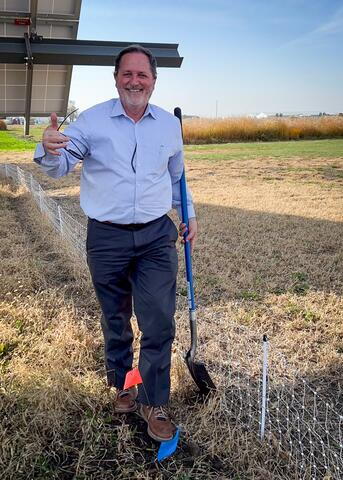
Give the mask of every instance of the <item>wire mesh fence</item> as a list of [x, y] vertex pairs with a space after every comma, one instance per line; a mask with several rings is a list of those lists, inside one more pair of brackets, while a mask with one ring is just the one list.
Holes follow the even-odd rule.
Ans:
[[[280, 460], [277, 474], [286, 479], [321, 480], [339, 480], [343, 478], [343, 416], [334, 406], [333, 399], [320, 393], [306, 380], [298, 375], [296, 368], [290, 365], [285, 357], [266, 340], [245, 326], [235, 324], [232, 320], [232, 326], [228, 321], [228, 339], [226, 352], [227, 364], [223, 366], [222, 374], [225, 378], [225, 409], [232, 425], [238, 424], [247, 432], [254, 431], [260, 438], [263, 444], [268, 446], [270, 458]], [[258, 363], [253, 359], [260, 358]], [[263, 375], [266, 371], [265, 381]]]
[[[222, 364], [225, 383], [224, 407], [229, 419], [233, 419], [245, 430], [254, 431], [269, 448], [273, 458], [280, 458], [291, 474], [284, 472], [284, 478], [339, 480], [343, 478], [343, 417], [333, 406], [331, 400], [322, 395], [304, 379], [299, 377], [294, 369], [287, 362], [284, 356], [272, 348], [268, 348], [268, 340], [261, 341], [261, 337], [242, 325], [232, 324], [228, 332], [229, 360], [227, 365]], [[31, 174], [14, 165], [1, 164], [0, 173], [9, 178], [16, 184], [27, 188], [41, 211], [49, 220], [55, 229], [80, 259], [85, 262], [86, 228], [78, 222], [45, 193], [41, 186]], [[246, 344], [242, 356], [242, 345], [233, 340], [238, 337], [243, 338]], [[258, 357], [261, 359], [256, 370], [251, 360]]]
[[86, 232], [86, 227], [81, 224], [66, 212], [57, 202], [52, 199], [45, 193], [40, 184], [36, 181], [31, 173], [25, 172], [18, 166], [7, 164], [1, 165], [2, 172], [5, 176], [10, 178], [18, 185], [24, 186], [30, 191], [35, 202], [38, 206], [40, 210], [49, 220], [57, 232], [59, 232], [65, 241], [75, 252], [82, 260], [86, 260], [85, 250]]
[[296, 465], [300, 478], [319, 479], [343, 479], [342, 434], [342, 423], [343, 417], [336, 412], [327, 400], [322, 397], [303, 379], [298, 378], [290, 384], [283, 383], [275, 385], [270, 383], [268, 391], [268, 397], [266, 417], [266, 432], [265, 437], [273, 451], [282, 456], [283, 459], [287, 459], [289, 465]]

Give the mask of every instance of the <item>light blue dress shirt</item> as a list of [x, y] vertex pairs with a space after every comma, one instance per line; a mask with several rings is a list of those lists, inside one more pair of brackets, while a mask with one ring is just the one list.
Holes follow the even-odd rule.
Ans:
[[[168, 112], [149, 103], [142, 118], [136, 123], [127, 115], [119, 99], [112, 99], [94, 106], [80, 114], [77, 120], [65, 129], [64, 134], [70, 137], [84, 155], [81, 178], [80, 205], [87, 216], [102, 221], [109, 221], [120, 224], [145, 223], [162, 216], [172, 208], [176, 208], [181, 219], [180, 180], [184, 166], [183, 159], [183, 144], [179, 119]], [[34, 159], [50, 177], [56, 178], [66, 175], [75, 167], [79, 160], [63, 149], [59, 150], [61, 156], [54, 156], [45, 152], [42, 144], [38, 144], [34, 154]], [[188, 212], [190, 218], [195, 216], [191, 195], [188, 190]], [[69, 142], [67, 148], [76, 151], [76, 146]]]

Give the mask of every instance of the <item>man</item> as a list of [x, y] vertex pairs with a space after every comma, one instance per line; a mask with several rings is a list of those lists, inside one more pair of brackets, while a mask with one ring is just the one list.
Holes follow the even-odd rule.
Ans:
[[[87, 248], [87, 259], [94, 287], [103, 313], [101, 321], [105, 345], [105, 359], [108, 385], [116, 387], [115, 411], [120, 414], [136, 411], [138, 392], [139, 412], [147, 423], [149, 435], [157, 441], [166, 441], [173, 437], [176, 428], [163, 408], [169, 401], [171, 348], [175, 332], [174, 319], [176, 291], [177, 257], [175, 245], [178, 235], [174, 224], [166, 214], [172, 206], [181, 212], [179, 181], [183, 170], [182, 135], [178, 119], [160, 108], [148, 103], [156, 82], [156, 61], [150, 51], [138, 45], [133, 45], [120, 52], [116, 59], [114, 76], [119, 97], [97, 105], [87, 110], [61, 134], [58, 130], [56, 113], [51, 115], [51, 126], [44, 131], [42, 145], [36, 146], [35, 159], [47, 174], [55, 178], [68, 174], [79, 160], [83, 160], [80, 196], [81, 206], [88, 217]], [[126, 373], [132, 369], [133, 352], [132, 347], [133, 336], [131, 327], [132, 299], [139, 327], [142, 333], [138, 366], [143, 382], [138, 388], [123, 389]], [[197, 224], [190, 194], [188, 195], [189, 229], [186, 240], [194, 246], [197, 234]], [[180, 224], [180, 234], [185, 233], [185, 224]]]

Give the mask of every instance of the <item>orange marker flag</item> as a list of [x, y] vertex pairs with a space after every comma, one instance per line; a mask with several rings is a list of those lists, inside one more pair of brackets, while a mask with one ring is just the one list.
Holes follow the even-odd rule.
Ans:
[[143, 383], [140, 373], [138, 369], [139, 368], [135, 368], [128, 372], [127, 372], [124, 385], [124, 389], [127, 389], [133, 386]]

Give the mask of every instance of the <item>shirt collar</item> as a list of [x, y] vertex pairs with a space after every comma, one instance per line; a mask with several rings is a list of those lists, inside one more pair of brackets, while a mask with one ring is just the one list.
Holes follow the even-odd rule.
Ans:
[[[114, 103], [111, 112], [110, 116], [113, 117], [120, 116], [122, 115], [128, 117], [122, 105], [120, 98], [116, 99], [114, 99]], [[153, 107], [149, 102], [144, 114], [142, 118], [143, 118], [149, 115], [153, 118], [156, 119], [156, 114], [153, 109]]]

